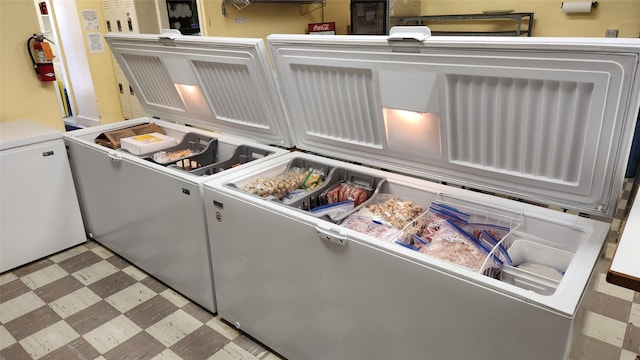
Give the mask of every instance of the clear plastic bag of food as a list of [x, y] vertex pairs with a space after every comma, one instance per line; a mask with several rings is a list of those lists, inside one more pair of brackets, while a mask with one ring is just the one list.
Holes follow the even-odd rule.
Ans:
[[502, 240], [510, 231], [510, 228], [508, 227], [493, 224], [473, 223], [468, 223], [463, 227], [465, 231], [471, 234], [477, 239], [479, 239], [481, 232], [485, 231], [495, 239], [498, 241]]
[[341, 224], [342, 226], [387, 242], [393, 242], [401, 234], [401, 230], [388, 225], [373, 221], [371, 217], [369, 216], [357, 214], [353, 214], [346, 218]]
[[492, 276], [497, 273], [502, 266], [502, 262], [493, 256], [485, 265], [485, 260], [490, 252], [480, 244], [471, 236], [447, 218], [428, 244], [418, 249], [421, 253], [441, 259], [470, 269], [477, 272], [483, 271], [486, 274]]
[[327, 216], [332, 220], [338, 217], [346, 212], [353, 210], [354, 206], [354, 201], [350, 200], [340, 202], [324, 205], [318, 206], [314, 208], [309, 211], [312, 215], [317, 216]]
[[363, 186], [349, 182], [340, 182], [321, 194], [321, 199], [328, 204], [330, 204], [352, 200], [354, 203], [354, 207], [356, 207], [368, 200], [369, 196], [367, 190]]
[[[383, 224], [389, 225], [401, 230], [412, 224], [416, 218], [424, 212], [424, 208], [411, 200], [407, 200], [385, 194], [380, 194], [376, 196], [376, 200], [374, 204], [368, 206], [367, 209], [372, 214], [373, 220]], [[420, 227], [420, 224], [415, 224], [416, 227]]]
[[428, 243], [432, 240], [432, 238], [438, 231], [447, 219], [448, 220], [457, 225], [462, 226], [466, 225], [471, 215], [462, 212], [455, 208], [441, 203], [432, 203], [430, 206], [428, 211], [425, 216], [424, 224], [418, 236]]
[[313, 190], [323, 184], [325, 177], [325, 175], [322, 170], [313, 168], [309, 168], [308, 170], [302, 170], [298, 169], [299, 177], [300, 182], [299, 187], [304, 190], [309, 191]]
[[242, 190], [252, 194], [264, 197], [272, 196], [280, 199], [297, 189], [300, 185], [299, 172], [294, 169], [285, 172], [280, 175], [273, 177], [260, 177], [255, 179], [251, 182], [242, 187]]

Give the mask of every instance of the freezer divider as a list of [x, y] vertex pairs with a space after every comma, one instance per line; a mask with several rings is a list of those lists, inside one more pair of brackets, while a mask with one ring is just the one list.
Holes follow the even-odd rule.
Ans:
[[185, 170], [211, 164], [215, 162], [218, 143], [217, 139], [207, 136], [191, 132], [186, 134], [178, 145], [158, 151], [141, 155], [146, 159], [161, 165], [166, 166], [174, 165], [179, 168], [184, 168]]
[[209, 165], [205, 165], [191, 170], [191, 173], [202, 176], [206, 175], [210, 175], [247, 163], [273, 154], [272, 151], [267, 150], [245, 145], [240, 145], [235, 149], [234, 153], [230, 158], [218, 161]]

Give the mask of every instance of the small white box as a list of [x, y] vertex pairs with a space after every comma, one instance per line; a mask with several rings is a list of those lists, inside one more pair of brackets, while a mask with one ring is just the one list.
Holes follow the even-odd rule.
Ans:
[[130, 153], [138, 155], [148, 153], [165, 149], [176, 145], [177, 143], [176, 139], [159, 133], [154, 132], [154, 133], [143, 134], [120, 139], [121, 144], [121, 148], [128, 150]]

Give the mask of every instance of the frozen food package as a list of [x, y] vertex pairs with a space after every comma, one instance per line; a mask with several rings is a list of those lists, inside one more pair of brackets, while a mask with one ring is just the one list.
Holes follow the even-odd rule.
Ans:
[[252, 182], [242, 187], [242, 190], [263, 197], [267, 197], [272, 196], [281, 199], [285, 197], [292, 197], [312, 190], [321, 185], [324, 181], [324, 174], [322, 170], [311, 168], [307, 169], [294, 167], [277, 176], [273, 177], [262, 177], [254, 179]]
[[490, 270], [483, 273], [492, 276], [496, 276], [502, 264], [499, 260], [493, 257], [485, 267], [485, 261], [489, 252], [471, 236], [455, 224], [450, 220], [445, 220], [431, 240], [428, 245], [421, 247], [419, 251], [424, 254], [438, 258], [470, 269], [477, 272], [484, 270], [483, 266]]
[[354, 207], [356, 207], [368, 200], [369, 196], [368, 192], [363, 186], [349, 182], [340, 182], [321, 194], [321, 198], [328, 204], [331, 204], [339, 202], [349, 201], [350, 200], [354, 202]]
[[265, 197], [273, 196], [279, 199], [296, 190], [300, 185], [300, 179], [297, 170], [290, 170], [274, 177], [258, 177], [248, 184], [242, 187], [242, 190], [258, 196]]
[[[374, 221], [384, 224], [390, 225], [398, 229], [403, 229], [414, 222], [415, 219], [424, 212], [424, 208], [411, 200], [406, 200], [386, 194], [378, 194], [375, 198], [375, 202], [367, 207], [367, 210], [371, 212]], [[421, 227], [421, 224], [415, 224], [416, 227]]]
[[492, 224], [472, 223], [468, 223], [462, 228], [466, 231], [472, 235], [477, 239], [479, 239], [480, 235], [485, 230], [490, 236], [498, 241], [502, 240], [511, 230], [509, 227]]
[[369, 216], [356, 213], [346, 218], [341, 224], [342, 226], [387, 242], [392, 242], [400, 236], [401, 230], [388, 225], [373, 221], [371, 217]]
[[349, 211], [353, 210], [354, 206], [354, 201], [350, 200], [339, 202], [330, 204], [318, 206], [310, 210], [310, 213], [316, 216], [329, 216], [332, 220]]
[[325, 175], [322, 170], [313, 168], [309, 168], [308, 170], [294, 169], [298, 171], [300, 183], [299, 186], [302, 189], [309, 191], [313, 190], [323, 184]]
[[446, 219], [459, 226], [463, 226], [467, 224], [470, 216], [469, 215], [458, 210], [451, 206], [439, 203], [432, 203], [429, 208], [427, 213], [425, 215], [424, 225], [419, 235], [423, 239], [430, 243], [432, 238], [437, 232]]

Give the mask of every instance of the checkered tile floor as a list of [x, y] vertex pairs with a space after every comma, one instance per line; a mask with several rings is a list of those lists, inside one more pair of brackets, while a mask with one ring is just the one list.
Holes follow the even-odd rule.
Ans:
[[[12, 360], [29, 359], [150, 359], [275, 360], [280, 358], [225, 323], [95, 242], [91, 241], [84, 244], [0, 275], [0, 359]], [[619, 206], [618, 219], [612, 223], [612, 230], [596, 267], [596, 274], [586, 293], [576, 318], [578, 326], [570, 355], [570, 360], [640, 360], [640, 293], [606, 283], [605, 278], [620, 230], [624, 225], [624, 208], [626, 204], [624, 199]], [[625, 186], [627, 198], [631, 188], [630, 183]]]
[[0, 275], [0, 359], [12, 360], [29, 359], [57, 360], [86, 359], [155, 359], [159, 360], [188, 359], [226, 360], [231, 359], [256, 360], [274, 360], [279, 358], [203, 309], [191, 302], [94, 241], [82, 245]]

